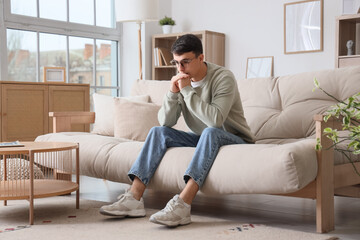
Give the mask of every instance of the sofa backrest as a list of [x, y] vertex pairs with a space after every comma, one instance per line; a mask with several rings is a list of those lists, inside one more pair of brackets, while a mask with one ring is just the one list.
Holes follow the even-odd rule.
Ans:
[[238, 86], [244, 109], [244, 113], [249, 125], [257, 140], [270, 139], [299, 138], [309, 137], [315, 133], [315, 124], [313, 120], [313, 115], [325, 113], [327, 109], [336, 104], [336, 101], [318, 89], [313, 92], [315, 77], [319, 82], [321, 87], [338, 99], [344, 100], [360, 91], [360, 67], [351, 67], [329, 70], [303, 73], [273, 78], [267, 78], [249, 79], [238, 81]]
[[[318, 89], [313, 92], [315, 77], [319, 81], [320, 86], [337, 98], [343, 100], [359, 92], [360, 92], [360, 67], [350, 67], [337, 69], [303, 73], [271, 78], [266, 78], [246, 79], [238, 81], [238, 86], [243, 105], [245, 117], [252, 131], [256, 135], [256, 140], [271, 139], [277, 139], [300, 138], [309, 137], [315, 133], [315, 124], [313, 120], [314, 115], [323, 113], [332, 106], [336, 104], [335, 101]], [[149, 95], [152, 102], [156, 104], [161, 105], [164, 96], [169, 89], [170, 85], [170, 81], [141, 80], [137, 80], [132, 87], [131, 95]]]
[[162, 105], [163, 99], [165, 95], [170, 88], [170, 81], [147, 80], [138, 80], [140, 79], [136, 80], [132, 87], [131, 92], [131, 96], [142, 95], [149, 95], [150, 97], [150, 102], [154, 103], [158, 105]]

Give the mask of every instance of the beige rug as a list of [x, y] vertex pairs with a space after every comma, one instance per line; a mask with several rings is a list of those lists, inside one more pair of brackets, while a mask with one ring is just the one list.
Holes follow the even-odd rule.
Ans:
[[273, 239], [278, 240], [314, 240], [337, 239], [328, 235], [295, 231], [270, 227], [262, 225], [232, 221], [218, 218], [192, 215], [192, 224], [175, 228], [168, 228], [164, 226], [154, 224], [148, 221], [148, 217], [157, 210], [147, 209], [147, 217], [143, 218], [109, 218], [99, 214], [97, 209], [105, 203], [86, 200], [80, 200], [80, 210], [75, 209], [75, 199], [68, 197], [51, 197], [53, 198], [35, 199], [35, 225], [28, 226], [28, 202], [23, 200], [13, 201], [8, 201], [6, 208], [1, 202], [0, 211], [0, 239], [10, 240], [15, 239], [57, 240], [80, 239], [96, 240], [109, 239], [152, 239], [156, 240], [181, 239], [194, 239], [199, 240], [206, 239], [226, 239], [265, 240]]

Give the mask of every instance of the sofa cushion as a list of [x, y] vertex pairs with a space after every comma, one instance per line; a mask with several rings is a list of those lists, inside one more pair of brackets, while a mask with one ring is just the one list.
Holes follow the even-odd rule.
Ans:
[[[114, 136], [114, 101], [115, 97], [95, 93], [92, 95], [93, 99], [95, 118], [95, 124], [94, 122], [92, 133], [108, 136]], [[147, 95], [139, 95], [141, 96], [123, 97], [123, 98], [135, 101], [148, 102], [150, 97]]]
[[[316, 154], [314, 150], [315, 139], [304, 139], [285, 144], [252, 144], [230, 145], [221, 148], [201, 191], [208, 194], [256, 193], [287, 193], [297, 191], [315, 179], [317, 170]], [[130, 183], [127, 174], [142, 148], [144, 142], [139, 142], [87, 133], [57, 133], [38, 136], [36, 141], [78, 142], [80, 151], [80, 174], [125, 183]], [[183, 175], [194, 153], [195, 148], [170, 148], [166, 153], [148, 187], [159, 190], [179, 192], [184, 186]]]
[[304, 73], [274, 78], [266, 78], [250, 79], [238, 81], [238, 86], [243, 104], [244, 113], [248, 123], [257, 140], [268, 139], [301, 138], [305, 138], [314, 134], [315, 128], [315, 124], [313, 120], [314, 115], [323, 113], [337, 102], [319, 90], [313, 91], [315, 77], [319, 81], [320, 85], [326, 86], [325, 90], [332, 94], [340, 100], [344, 100], [358, 92], [359, 92], [360, 67], [350, 67], [331, 70]]
[[114, 136], [118, 138], [124, 138], [139, 141], [145, 141], [146, 138], [151, 128], [155, 126], [159, 126], [158, 117], [157, 117], [160, 106], [152, 103], [148, 103], [131, 101], [124, 99], [118, 98], [114, 100]]
[[[120, 143], [125, 142], [132, 142], [131, 140], [112, 137], [113, 136], [105, 136], [96, 134], [81, 132], [61, 132], [63, 133], [47, 134], [39, 136], [34, 140], [37, 142], [70, 142], [79, 143], [80, 159], [80, 174], [93, 177], [104, 178], [104, 172], [108, 171], [108, 167], [107, 162], [108, 154], [110, 150]], [[123, 164], [123, 159], [119, 160], [119, 155], [118, 158], [118, 163], [120, 168]], [[73, 168], [75, 171], [75, 161], [73, 161]]]
[[131, 96], [144, 95], [149, 95], [150, 97], [150, 102], [154, 103], [158, 105], [162, 105], [163, 99], [165, 95], [170, 89], [170, 81], [147, 80], [141, 80], [137, 79], [134, 83], [131, 90]]
[[[133, 85], [132, 87], [131, 94], [132, 96], [143, 95], [149, 95], [150, 99], [151, 102], [158, 105], [162, 105], [165, 94], [169, 91], [170, 87], [170, 83], [169, 81], [147, 80], [136, 80]], [[189, 131], [189, 128], [188, 128], [184, 119], [181, 115], [176, 124], [173, 128], [184, 131]]]

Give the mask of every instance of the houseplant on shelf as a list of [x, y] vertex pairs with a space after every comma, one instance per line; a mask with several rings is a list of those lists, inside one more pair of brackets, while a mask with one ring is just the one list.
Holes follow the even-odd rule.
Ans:
[[159, 23], [162, 27], [164, 35], [165, 34], [171, 33], [172, 32], [172, 28], [175, 24], [175, 21], [170, 17], [165, 16], [165, 17], [159, 20]]

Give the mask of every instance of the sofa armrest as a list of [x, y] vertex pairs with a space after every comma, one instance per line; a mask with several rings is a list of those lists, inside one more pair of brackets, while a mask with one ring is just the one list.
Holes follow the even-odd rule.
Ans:
[[333, 117], [329, 118], [327, 122], [324, 121], [324, 115], [315, 115], [314, 118], [316, 125], [316, 138], [319, 139], [322, 148], [316, 152], [317, 156], [318, 167], [318, 171], [316, 179], [316, 206], [317, 212], [316, 216], [317, 226], [317, 232], [326, 232], [333, 229], [334, 223], [334, 149], [332, 146], [332, 141], [324, 135], [324, 128], [330, 127], [333, 129], [340, 129], [342, 128], [340, 120]]
[[49, 112], [49, 116], [53, 118], [53, 133], [62, 132], [70, 132], [71, 130], [71, 125], [74, 124], [87, 124], [94, 123], [95, 121], [95, 112]]

